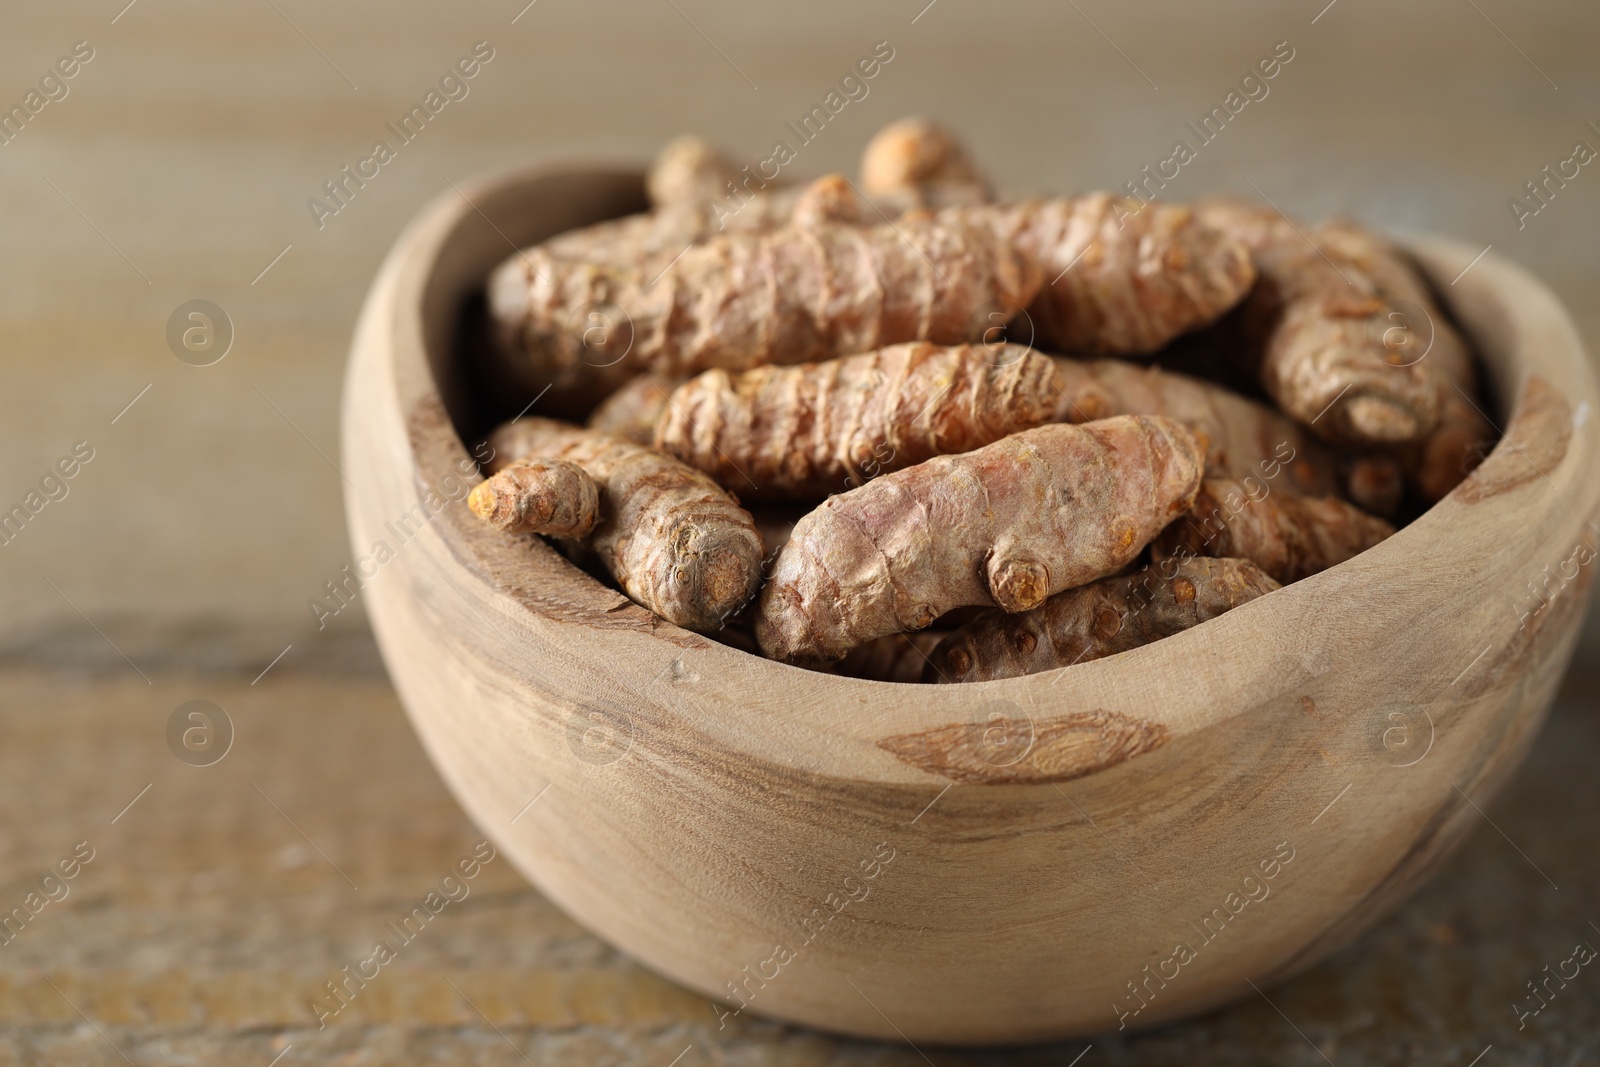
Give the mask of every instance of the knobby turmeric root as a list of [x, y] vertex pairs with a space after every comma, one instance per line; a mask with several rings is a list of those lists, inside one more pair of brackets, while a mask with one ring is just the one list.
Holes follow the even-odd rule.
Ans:
[[915, 342], [816, 364], [757, 368], [739, 373], [711, 370], [680, 386], [669, 398], [655, 428], [654, 445], [750, 498], [813, 498], [850, 489], [878, 475], [918, 464], [937, 455], [970, 451], [1049, 420], [1058, 388], [1055, 368], [1047, 357], [1017, 345], [949, 347]]
[[989, 613], [947, 635], [932, 652], [921, 679], [926, 682], [973, 682], [1021, 676], [1113, 655], [1179, 633], [1281, 586], [1249, 560], [1193, 558], [1148, 566], [1130, 574], [1106, 578], [1052, 596], [1036, 609], [1018, 614]]
[[890, 225], [863, 227], [833, 223], [761, 233], [725, 233], [690, 248], [654, 278], [640, 269], [563, 259], [537, 247], [513, 257], [496, 270], [490, 282], [490, 306], [507, 358], [521, 365], [527, 378], [563, 384], [589, 374], [618, 382], [641, 371], [684, 376], [711, 368], [741, 370], [766, 363], [785, 364], [821, 360], [918, 339], [950, 344], [981, 339], [987, 330], [1010, 319], [1039, 290], [1038, 270], [989, 229], [921, 215]]
[[1162, 417], [1133, 416], [1080, 425], [1048, 425], [1024, 431], [969, 453], [939, 457], [832, 497], [800, 521], [776, 561], [759, 603], [754, 632], [764, 654], [783, 661], [812, 663], [837, 660], [858, 645], [888, 634], [925, 628], [945, 612], [960, 606], [997, 606], [1012, 612], [1030, 610], [1052, 594], [1112, 573], [1131, 561], [1151, 538], [1192, 503], [1205, 463], [1204, 448], [1182, 424]]
[[709, 203], [724, 198], [741, 176], [739, 169], [706, 139], [692, 135], [685, 135], [673, 139], [663, 146], [646, 173], [646, 191], [653, 206], [659, 207]]
[[628, 380], [602, 402], [589, 416], [586, 425], [590, 429], [614, 434], [634, 443], [649, 446], [653, 445], [656, 423], [666, 408], [668, 397], [683, 383], [681, 379], [649, 374]]
[[1183, 559], [1194, 556], [1241, 558], [1251, 560], [1273, 579], [1286, 584], [1319, 572], [1351, 558], [1386, 539], [1395, 529], [1388, 523], [1334, 497], [1311, 498], [1280, 491], [1252, 494], [1242, 483], [1220, 479], [1207, 479], [1200, 489], [1189, 514], [1164, 530], [1151, 546], [1156, 559]]
[[752, 598], [758, 586], [763, 552], [761, 539], [748, 513], [708, 477], [668, 456], [612, 436], [532, 416], [502, 425], [489, 438], [494, 451], [491, 474], [531, 459], [562, 459], [583, 469], [598, 487], [600, 511], [590, 542], [601, 563], [632, 599], [669, 621], [694, 630], [717, 630]]
[[863, 153], [860, 168], [861, 190], [878, 209], [894, 215], [913, 208], [936, 209], [955, 205], [985, 203], [991, 199], [990, 184], [972, 160], [964, 145], [944, 126], [923, 118], [906, 118], [887, 125], [874, 136]]
[[[1362, 446], [1389, 445], [1422, 439], [1437, 422], [1440, 380], [1430, 364], [1466, 357], [1459, 340], [1419, 284], [1388, 294], [1383, 285], [1409, 273], [1387, 247], [1373, 239], [1355, 236], [1348, 228], [1311, 229], [1297, 226], [1272, 209], [1215, 200], [1198, 207], [1201, 218], [1247, 243], [1262, 277], [1246, 304], [1247, 329], [1261, 347], [1259, 372], [1262, 385], [1278, 406], [1328, 441]], [[1433, 322], [1433, 352], [1423, 359], [1418, 324], [1408, 321], [1415, 312], [1400, 302], [1410, 300]]]
[[1198, 431], [1208, 441], [1207, 476], [1274, 482], [1306, 495], [1328, 495], [1339, 490], [1338, 461], [1334, 454], [1292, 419], [1216, 384], [1161, 369], [1117, 360], [1081, 361], [1058, 357], [1053, 360], [1063, 387], [1056, 406], [1055, 420], [1076, 423], [1129, 414], [1164, 415], [1179, 420]]
[[906, 214], [896, 223], [867, 227], [823, 220], [761, 232], [724, 232], [660, 261], [670, 244], [656, 235], [634, 266], [610, 257], [583, 259], [573, 241], [525, 250], [499, 267], [490, 283], [490, 306], [505, 352], [533, 378], [566, 385], [571, 375], [594, 374], [616, 381], [642, 369], [671, 374], [819, 360], [912, 340], [957, 343], [982, 339], [1029, 305], [1029, 319], [1011, 329], [1077, 352], [1145, 354], [1220, 315], [1241, 298], [1254, 276], [1242, 245], [1201, 224], [1186, 209], [1154, 204], [1132, 214], [1123, 201], [1097, 194], [1011, 205], [980, 205]]
[[796, 197], [789, 222], [796, 227], [814, 227], [828, 223], [860, 224], [863, 220], [862, 204], [854, 189], [842, 175], [835, 174], [822, 177], [803, 186]]
[[[1244, 298], [1256, 276], [1250, 257], [1242, 243], [1200, 222], [1190, 209], [1162, 204], [1146, 205], [1101, 193], [1012, 204], [953, 208], [940, 212], [939, 218], [988, 225], [1035, 263], [1043, 278], [1043, 287], [1028, 308], [1028, 321], [1012, 326], [1013, 339], [1083, 355], [1140, 355], [1154, 352], [1174, 338], [1211, 322]], [[1027, 337], [1029, 323], [1037, 338]]]
[[1480, 384], [1477, 369], [1464, 338], [1448, 321], [1413, 262], [1388, 241], [1350, 222], [1336, 221], [1318, 227], [1318, 242], [1366, 270], [1385, 302], [1388, 328], [1383, 335], [1391, 361], [1414, 363], [1427, 371], [1438, 393], [1437, 419], [1431, 431], [1421, 440], [1399, 448], [1409, 484], [1421, 500], [1430, 503], [1440, 500], [1475, 468], [1496, 436], [1496, 430], [1479, 409]]
[[1440, 415], [1434, 429], [1422, 442], [1401, 447], [1398, 452], [1408, 483], [1423, 502], [1432, 503], [1442, 499], [1468, 476], [1487, 455], [1497, 435], [1493, 426], [1474, 402], [1467, 397], [1455, 383], [1448, 383], [1441, 388]]
[[533, 533], [569, 539], [584, 539], [593, 531], [599, 515], [599, 493], [594, 480], [578, 465], [557, 459], [527, 459], [505, 467], [473, 489], [468, 497], [469, 507], [476, 516], [507, 533]]

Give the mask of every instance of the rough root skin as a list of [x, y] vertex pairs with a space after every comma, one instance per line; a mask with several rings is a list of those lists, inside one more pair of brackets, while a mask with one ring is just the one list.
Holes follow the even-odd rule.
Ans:
[[1335, 497], [1310, 498], [1279, 491], [1252, 495], [1241, 482], [1208, 478], [1201, 488], [1189, 515], [1168, 527], [1155, 541], [1153, 551], [1159, 559], [1198, 556], [1250, 559], [1275, 580], [1286, 584], [1330, 568], [1376, 545], [1395, 532], [1393, 525]]
[[1124, 414], [1164, 415], [1182, 421], [1208, 439], [1207, 476], [1274, 482], [1303, 495], [1329, 495], [1339, 490], [1338, 461], [1332, 452], [1291, 418], [1216, 384], [1151, 366], [1143, 366], [1119, 360], [1080, 361], [1059, 357], [1054, 359], [1063, 386], [1055, 414], [1056, 421], [1079, 423]]
[[599, 494], [595, 482], [580, 466], [559, 459], [529, 459], [504, 468], [473, 489], [468, 498], [468, 506], [477, 517], [507, 533], [531, 533], [569, 539], [587, 538], [599, 519]]
[[601, 562], [631, 598], [664, 618], [689, 629], [718, 630], [748, 602], [758, 589], [763, 551], [761, 539], [748, 513], [706, 476], [668, 456], [612, 436], [541, 418], [523, 418], [499, 427], [491, 437], [494, 472], [529, 458], [558, 458], [581, 467], [594, 481], [600, 493], [600, 518], [590, 541]]
[[1262, 277], [1246, 305], [1247, 329], [1262, 346], [1259, 378], [1278, 406], [1328, 441], [1356, 446], [1386, 446], [1421, 440], [1438, 421], [1442, 386], [1454, 379], [1471, 392], [1475, 376], [1465, 344], [1440, 310], [1417, 273], [1397, 250], [1372, 234], [1342, 222], [1314, 228], [1298, 227], [1272, 209], [1215, 200], [1199, 206], [1200, 217], [1247, 243]]
[[566, 258], [540, 246], [511, 257], [490, 278], [490, 307], [506, 355], [528, 379], [564, 385], [590, 377], [615, 383], [642, 371], [681, 376], [715, 368], [742, 370], [768, 363], [789, 364], [821, 360], [914, 340], [951, 344], [978, 340], [1029, 303], [1042, 282], [1036, 264], [1016, 251], [990, 227], [914, 214], [890, 225], [863, 227], [828, 222], [761, 233], [725, 233], [688, 248], [670, 267], [659, 271]]
[[1179, 562], [1148, 566], [1132, 574], [1104, 579], [1051, 596], [1041, 607], [1014, 616], [993, 611], [947, 635], [934, 650], [921, 678], [926, 682], [972, 682], [1022, 676], [1113, 655], [1181, 632], [1280, 587], [1277, 583], [1249, 560], [1193, 558]]
[[[1202, 224], [1189, 209], [1165, 204], [1148, 204], [1097, 193], [986, 207], [956, 208], [940, 213], [943, 218], [966, 218], [993, 226], [1037, 264], [1045, 284], [1027, 311], [1038, 344], [1079, 355], [1140, 355], [1152, 353], [1176, 337], [1210, 323], [1241, 300], [1256, 277], [1247, 249], [1238, 241]], [[1019, 340], [1028, 341], [1026, 324], [1017, 324], [1010, 331]]]
[[682, 384], [682, 380], [656, 375], [643, 375], [629, 380], [604, 400], [590, 415], [586, 424], [589, 429], [614, 434], [639, 445], [652, 446], [656, 425], [673, 391]]
[[925, 628], [945, 612], [960, 606], [1002, 606], [1027, 611], [1054, 593], [1109, 575], [1129, 563], [1152, 537], [1191, 505], [1204, 465], [1204, 448], [1184, 426], [1166, 418], [1135, 416], [1082, 425], [1049, 425], [1018, 433], [976, 451], [933, 459], [830, 498], [799, 522], [775, 564], [760, 601], [755, 634], [764, 654], [779, 660], [810, 663], [837, 660], [858, 645], [889, 634]]
[[817, 364], [759, 368], [735, 374], [714, 369], [680, 386], [666, 403], [655, 431], [654, 445], [752, 499], [815, 498], [850, 489], [886, 472], [915, 465], [938, 455], [970, 451], [1050, 420], [1059, 386], [1051, 359], [1018, 345], [966, 345], [950, 347], [915, 342]]

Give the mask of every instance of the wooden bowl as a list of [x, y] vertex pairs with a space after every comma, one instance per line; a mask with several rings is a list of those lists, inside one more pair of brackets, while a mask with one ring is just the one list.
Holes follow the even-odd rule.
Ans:
[[533, 538], [512, 539], [473, 519], [464, 504], [473, 443], [486, 427], [461, 368], [460, 322], [493, 266], [521, 245], [643, 206], [641, 176], [633, 170], [573, 168], [521, 172], [474, 183], [431, 204], [400, 238], [375, 280], [354, 341], [344, 400], [343, 451], [352, 546], [371, 582], [362, 591], [390, 672], [426, 749], [471, 817], [531, 881], [579, 921], [639, 961], [708, 997], [707, 1019], [745, 1011], [851, 1034], [918, 1042], [1011, 1043], [1147, 1026], [1271, 986], [1349, 940], [1410, 892], [1471, 829], [1528, 749], [1574, 648], [1596, 541], [1596, 387], [1573, 325], [1548, 290], [1516, 265], [1452, 242], [1410, 243], [1483, 356], [1506, 437], [1452, 496], [1373, 550], [1171, 639], [1060, 672], [980, 684], [922, 687], [838, 678], [766, 661], [658, 620]]

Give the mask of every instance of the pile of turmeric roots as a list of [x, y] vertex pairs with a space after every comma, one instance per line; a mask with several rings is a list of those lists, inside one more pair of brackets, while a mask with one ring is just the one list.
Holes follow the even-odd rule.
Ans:
[[490, 435], [486, 479], [468, 498], [473, 512], [509, 535], [543, 534], [611, 576], [626, 595], [666, 620], [787, 663], [886, 681], [961, 682], [1019, 676], [1114, 654], [1180, 631], [1371, 548], [1462, 480], [1493, 442], [1471, 353], [1404, 252], [1350, 222], [1296, 223], [1269, 206], [1219, 200], [1186, 206], [1097, 194], [998, 202], [965, 148], [942, 126], [915, 118], [894, 123], [872, 138], [855, 182], [838, 174], [794, 186], [761, 181], [694, 137], [669, 143], [647, 176], [652, 210], [561, 234], [509, 258], [488, 281], [495, 365], [550, 409], [587, 414], [587, 423], [522, 416]]

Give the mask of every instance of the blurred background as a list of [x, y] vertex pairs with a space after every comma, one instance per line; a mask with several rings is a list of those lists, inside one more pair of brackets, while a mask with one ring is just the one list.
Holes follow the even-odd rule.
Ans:
[[[542, 160], [645, 161], [674, 133], [703, 133], [741, 161], [758, 161], [875, 46], [893, 56], [787, 170], [800, 175], [849, 170], [876, 128], [911, 113], [952, 125], [1006, 192], [1118, 188], [1157, 161], [1262, 58], [1286, 46], [1293, 59], [1162, 194], [1170, 200], [1233, 192], [1312, 216], [1342, 211], [1389, 230], [1445, 234], [1525, 264], [1565, 300], [1591, 348], [1600, 336], [1600, 163], [1533, 200], [1525, 185], [1600, 143], [1600, 9], [1582, 4], [1496, 0], [1030, 4], [912, 0], [772, 6], [708, 0], [386, 2], [75, 0], [0, 11], [0, 347], [0, 511], [24, 502], [63, 456], [93, 454], [0, 549], [0, 910], [12, 908], [81, 840], [96, 856], [0, 953], [0, 1062], [416, 1062], [426, 1055], [460, 1063], [1070, 1062], [1086, 1045], [992, 1055], [857, 1044], [749, 1020], [719, 1032], [707, 1003], [631, 965], [562, 917], [501, 863], [488, 865], [472, 899], [323, 1031], [305, 1003], [478, 839], [426, 764], [382, 673], [359, 603], [319, 626], [306, 604], [348, 563], [336, 433], [345, 352], [366, 286], [395, 235], [423, 204], [473, 174]], [[1137, 1039], [1098, 1039], [1082, 1063], [1134, 1063], [1600, 1063], [1600, 974], [1518, 1030], [1511, 1002], [1577, 939], [1600, 945], [1600, 870], [1594, 858], [1597, 627], [1591, 619], [1561, 701], [1532, 761], [1446, 875], [1359, 944], [1274, 996]], [[357, 161], [474, 46], [492, 58], [426, 127], [330, 216], [307, 206]], [[206, 700], [225, 755], [203, 768], [177, 757], [168, 722], [188, 700]], [[203, 299], [218, 336], [206, 360], [185, 352], [168, 326]]]

